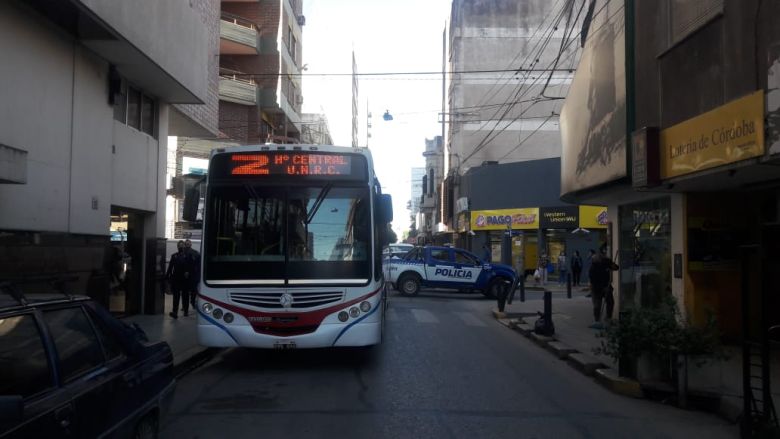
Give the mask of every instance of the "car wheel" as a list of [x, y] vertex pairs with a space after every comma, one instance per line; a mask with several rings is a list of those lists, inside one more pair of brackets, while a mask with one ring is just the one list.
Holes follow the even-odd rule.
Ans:
[[491, 281], [483, 292], [484, 296], [490, 299], [496, 299], [503, 289], [507, 289], [507, 282], [502, 278], [496, 278]]
[[149, 414], [141, 419], [135, 427], [135, 431], [133, 437], [136, 439], [156, 439], [158, 436], [158, 425], [156, 416], [153, 414]]
[[409, 296], [415, 296], [419, 293], [420, 285], [420, 280], [416, 275], [412, 274], [407, 274], [402, 276], [398, 283], [399, 291], [403, 294]]

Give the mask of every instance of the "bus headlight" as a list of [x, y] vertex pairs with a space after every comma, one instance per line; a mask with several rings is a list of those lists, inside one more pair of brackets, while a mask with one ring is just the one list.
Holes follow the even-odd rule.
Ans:
[[209, 303], [205, 303], [202, 305], [202, 309], [206, 314], [210, 314], [213, 310], [213, 305]]
[[220, 309], [218, 308], [213, 310], [212, 315], [215, 319], [219, 319], [222, 318], [223, 314], [223, 311]]
[[225, 313], [223, 319], [226, 323], [232, 323], [234, 319], [234, 315], [231, 313]]
[[341, 322], [346, 322], [349, 318], [349, 314], [345, 311], [341, 311], [338, 315], [338, 320]]
[[360, 310], [365, 313], [367, 313], [371, 308], [371, 304], [367, 301], [363, 301], [360, 305]]
[[352, 307], [349, 311], [349, 315], [353, 318], [357, 318], [359, 316], [360, 312], [360, 310], [356, 307]]

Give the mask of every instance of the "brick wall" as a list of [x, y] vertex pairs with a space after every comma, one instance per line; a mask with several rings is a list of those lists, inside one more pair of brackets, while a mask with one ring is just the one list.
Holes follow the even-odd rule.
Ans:
[[174, 105], [178, 110], [213, 134], [217, 135], [219, 103], [219, 24], [220, 0], [191, 0], [190, 4], [199, 12], [201, 20], [209, 36], [209, 47], [205, 49], [209, 51], [208, 76], [208, 91], [205, 103], [201, 105]]

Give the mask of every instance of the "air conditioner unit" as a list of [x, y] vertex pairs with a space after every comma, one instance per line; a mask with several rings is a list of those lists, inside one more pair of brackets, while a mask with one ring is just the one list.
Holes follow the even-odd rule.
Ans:
[[303, 96], [301, 95], [297, 95], [295, 99], [296, 103], [298, 104], [302, 104], [303, 102]]
[[304, 26], [306, 22], [306, 19], [304, 15], [300, 15], [296, 17], [297, 19], [297, 21], [300, 26]]

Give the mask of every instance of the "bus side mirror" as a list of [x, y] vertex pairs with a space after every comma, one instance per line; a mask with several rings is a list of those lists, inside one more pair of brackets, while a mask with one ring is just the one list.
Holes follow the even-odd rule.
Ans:
[[393, 222], [393, 216], [392, 197], [387, 194], [381, 194], [379, 199], [379, 203], [377, 211], [377, 215], [379, 224], [384, 225]]
[[196, 183], [190, 188], [185, 191], [182, 216], [185, 221], [196, 222], [201, 195], [200, 192], [200, 183]]

